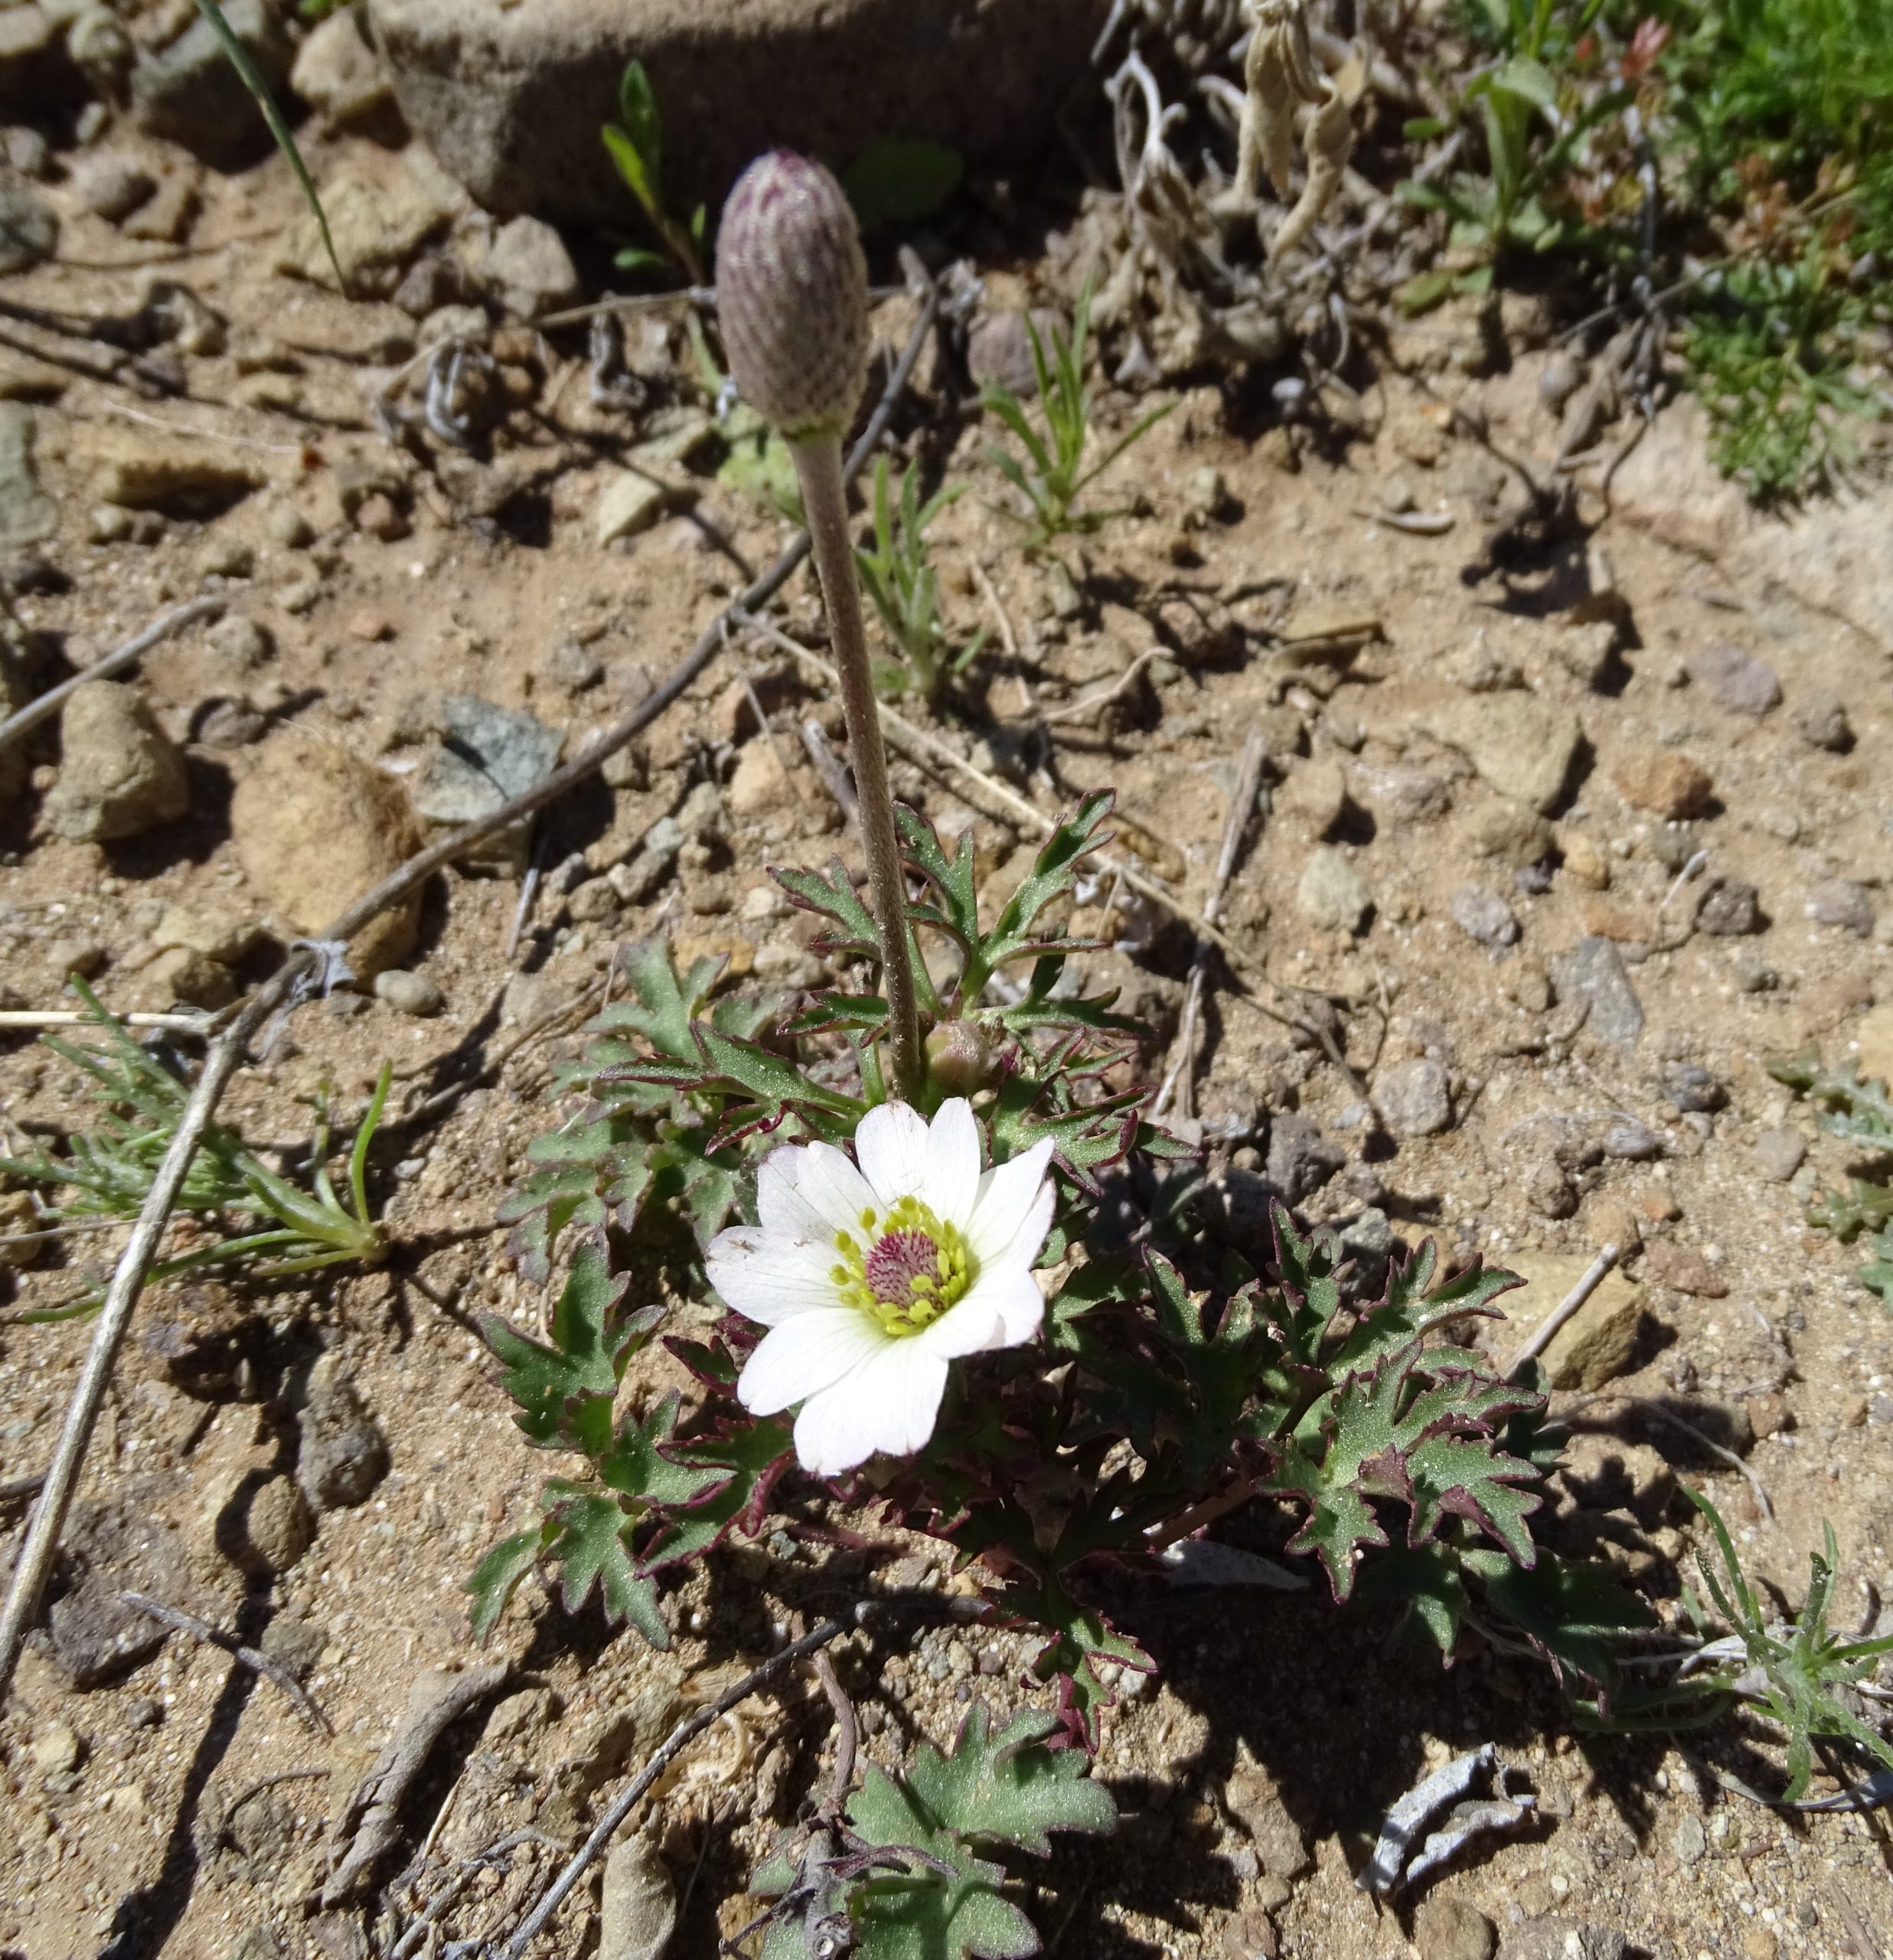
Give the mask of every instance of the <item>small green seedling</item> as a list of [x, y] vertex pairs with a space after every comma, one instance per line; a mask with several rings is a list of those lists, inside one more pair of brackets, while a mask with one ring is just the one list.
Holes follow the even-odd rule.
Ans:
[[888, 461], [883, 456], [876, 459], [873, 505], [875, 538], [873, 550], [857, 547], [857, 557], [862, 583], [899, 657], [898, 664], [886, 664], [876, 678], [883, 694], [910, 691], [936, 702], [948, 679], [964, 671], [979, 653], [987, 637], [983, 629], [968, 645], [956, 651], [939, 615], [938, 575], [926, 557], [926, 531], [936, 517], [964, 493], [960, 485], [942, 489], [922, 506], [919, 501], [918, 467], [911, 466], [903, 474], [897, 499], [891, 494]]
[[622, 176], [664, 247], [662, 253], [635, 246], [620, 250], [614, 262], [621, 270], [647, 270], [674, 264], [694, 286], [702, 283], [706, 209], [700, 204], [686, 224], [671, 216], [663, 195], [663, 121], [650, 78], [641, 61], [629, 61], [620, 81], [618, 122], [604, 126], [601, 136]]
[[1148, 412], [1096, 462], [1085, 468], [1092, 403], [1084, 378], [1092, 299], [1092, 286], [1088, 282], [1078, 303], [1070, 337], [1054, 328], [1050, 358], [1029, 314], [1025, 322], [1046, 429], [1042, 436], [1017, 396], [997, 382], [987, 385], [982, 403], [1017, 437], [1026, 452], [1023, 462], [1007, 450], [989, 446], [989, 459], [1026, 500], [1030, 516], [1014, 513], [1027, 528], [1026, 549], [1039, 550], [1059, 536], [1094, 533], [1122, 511], [1080, 511], [1075, 508], [1082, 494], [1174, 407], [1173, 402]]
[[[307, 1190], [272, 1168], [232, 1128], [214, 1121], [206, 1126], [177, 1207], [199, 1222], [207, 1241], [152, 1266], [150, 1279], [156, 1283], [204, 1269], [233, 1268], [253, 1279], [273, 1281], [346, 1263], [377, 1264], [388, 1248], [383, 1227], [370, 1216], [365, 1181], [367, 1155], [390, 1088], [391, 1073], [385, 1067], [349, 1150], [347, 1194], [338, 1194], [328, 1171], [330, 1132], [325, 1107], [319, 1103]], [[28, 1159], [0, 1159], [0, 1172], [73, 1194], [45, 1214], [49, 1228], [102, 1220], [131, 1223], [139, 1214], [190, 1099], [191, 1083], [131, 1037], [80, 980], [73, 982], [103, 1045], [83, 1046], [47, 1036], [44, 1044], [93, 1080], [103, 1106], [96, 1127], [73, 1137], [70, 1156], [57, 1158], [42, 1147]], [[28, 1321], [68, 1318], [95, 1309], [101, 1297], [90, 1293], [67, 1305], [24, 1315]]]

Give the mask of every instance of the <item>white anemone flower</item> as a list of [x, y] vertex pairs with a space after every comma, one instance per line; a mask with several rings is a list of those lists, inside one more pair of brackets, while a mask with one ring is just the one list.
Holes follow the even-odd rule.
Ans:
[[1006, 1164], [982, 1171], [981, 1134], [967, 1100], [946, 1101], [930, 1124], [909, 1106], [892, 1102], [870, 1111], [855, 1133], [855, 1158], [826, 1142], [782, 1147], [765, 1160], [758, 1179], [759, 1225], [724, 1230], [711, 1244], [707, 1262], [710, 1280], [730, 1308], [769, 1329], [743, 1369], [737, 1393], [752, 1413], [770, 1416], [800, 1403], [794, 1437], [800, 1463], [816, 1475], [838, 1475], [879, 1452], [910, 1455], [926, 1444], [935, 1426], [951, 1359], [1024, 1343], [1039, 1331], [1044, 1303], [1032, 1269], [1051, 1226], [1055, 1194], [1046, 1173], [1052, 1145], [1043, 1141]]

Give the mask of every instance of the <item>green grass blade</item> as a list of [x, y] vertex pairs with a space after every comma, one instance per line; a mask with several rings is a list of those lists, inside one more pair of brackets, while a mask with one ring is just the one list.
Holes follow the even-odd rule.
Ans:
[[318, 193], [287, 123], [266, 84], [246, 48], [231, 29], [216, 0], [195, 0], [195, 4], [259, 107], [273, 139], [293, 171], [318, 227], [325, 250], [341, 291], [346, 296], [348, 283], [341, 268]]

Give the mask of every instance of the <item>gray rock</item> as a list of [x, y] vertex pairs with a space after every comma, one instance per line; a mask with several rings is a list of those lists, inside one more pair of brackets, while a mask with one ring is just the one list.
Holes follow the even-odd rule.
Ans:
[[1376, 1205], [1364, 1209], [1353, 1220], [1340, 1229], [1343, 1250], [1349, 1257], [1376, 1266], [1389, 1258], [1397, 1243], [1387, 1212]]
[[487, 282], [509, 312], [527, 320], [572, 302], [579, 292], [579, 281], [571, 258], [556, 230], [536, 217], [520, 217], [501, 227], [494, 237], [483, 268]]
[[377, 998], [397, 1011], [420, 1019], [438, 1015], [446, 1006], [445, 997], [440, 988], [428, 977], [405, 969], [387, 969], [377, 976], [373, 988]]
[[701, 201], [715, 209], [741, 169], [759, 152], [778, 144], [840, 162], [892, 132], [952, 144], [975, 167], [1025, 159], [1047, 148], [1056, 111], [1087, 70], [1089, 50], [1108, 12], [1108, 0], [997, 0], [971, 8], [961, 0], [765, 0], [710, 8], [697, 0], [537, 0], [528, 7], [467, 6], [462, 0], [370, 0], [369, 26], [388, 62], [405, 119], [482, 207], [504, 216], [527, 211], [556, 222], [624, 227], [634, 205], [596, 135], [618, 113], [618, 84], [628, 58], [643, 60], [673, 139], [666, 161], [669, 203], [685, 213]]
[[304, 1680], [314, 1671], [330, 1641], [326, 1630], [292, 1612], [285, 1612], [272, 1619], [259, 1641], [261, 1651], [279, 1663], [297, 1680]]
[[58, 777], [44, 804], [47, 821], [57, 835], [70, 841], [103, 842], [122, 840], [184, 815], [191, 800], [184, 759], [134, 688], [116, 681], [97, 681], [83, 684], [67, 701], [61, 717], [61, 758]]
[[1697, 903], [1695, 921], [1697, 930], [1714, 936], [1740, 936], [1763, 931], [1764, 924], [1756, 887], [1744, 880], [1726, 877], [1713, 879], [1705, 886]]
[[1645, 845], [1653, 858], [1672, 875], [1679, 874], [1687, 864], [1703, 848], [1702, 833], [1683, 825], [1666, 824], [1653, 829]]
[[1574, 711], [1528, 692], [1510, 691], [1474, 694], [1454, 688], [1417, 694], [1408, 705], [1409, 721], [1435, 740], [1464, 753], [1483, 779], [1501, 794], [1542, 813], [1556, 808], [1572, 775], [1583, 739], [1582, 728]]
[[1664, 1094], [1673, 1106], [1682, 1113], [1711, 1113], [1726, 1106], [1728, 1093], [1706, 1069], [1695, 1063], [1671, 1065], [1664, 1073]]
[[612, 867], [607, 874], [610, 887], [625, 905], [643, 904], [652, 896], [674, 868], [685, 840], [684, 827], [675, 818], [668, 816], [660, 818], [646, 835], [638, 850], [628, 861]]
[[1414, 1941], [1420, 1960], [1491, 1960], [1496, 1943], [1496, 1930], [1485, 1915], [1462, 1900], [1431, 1895], [1419, 1904], [1414, 1919]]
[[1797, 733], [1811, 746], [1835, 753], [1846, 753], [1853, 746], [1855, 737], [1844, 704], [1834, 696], [1819, 695], [1809, 697], [1797, 710], [1793, 718]]
[[1397, 1063], [1380, 1070], [1372, 1087], [1372, 1101], [1388, 1130], [1397, 1138], [1418, 1138], [1437, 1135], [1451, 1128], [1453, 1119], [1448, 1073], [1441, 1060], [1423, 1056]]
[[307, 1552], [315, 1537], [315, 1521], [304, 1494], [288, 1476], [276, 1475], [240, 1492], [237, 1503], [217, 1519], [218, 1547], [243, 1571], [258, 1579], [273, 1578], [291, 1571]]
[[59, 524], [59, 506], [44, 490], [38, 477], [34, 455], [37, 425], [33, 410], [21, 403], [0, 401], [0, 551], [12, 552], [54, 536]]
[[597, 544], [602, 547], [648, 531], [671, 506], [672, 493], [666, 485], [639, 471], [626, 469], [609, 479], [598, 496], [594, 513], [594, 526]]
[[1679, 1863], [1686, 1866], [1699, 1862], [1707, 1850], [1706, 1833], [1701, 1818], [1692, 1813], [1680, 1819], [1670, 1834], [1670, 1846]]
[[618, 1843], [607, 1856], [602, 1882], [598, 1960], [658, 1960], [670, 1941], [677, 1923], [677, 1904], [673, 1880], [658, 1851], [646, 1838], [638, 1837]]
[[1799, 1133], [1787, 1129], [1768, 1129], [1760, 1133], [1756, 1138], [1754, 1155], [1758, 1171], [1767, 1181], [1786, 1184], [1793, 1178], [1807, 1156], [1807, 1145]]
[[1450, 908], [1455, 923], [1471, 938], [1495, 949], [1513, 946], [1521, 935], [1518, 920], [1505, 900], [1487, 887], [1476, 883], [1467, 883], [1454, 892]]
[[388, 1472], [390, 1460], [385, 1437], [338, 1356], [330, 1352], [320, 1357], [310, 1372], [300, 1422], [300, 1443], [295, 1475], [305, 1494], [318, 1512], [363, 1503]]
[[240, 669], [253, 669], [266, 662], [273, 652], [273, 642], [267, 629], [244, 615], [230, 614], [218, 622], [206, 636], [209, 645], [220, 657]]
[[1783, 695], [1780, 681], [1774, 671], [1744, 651], [1731, 645], [1720, 644], [1692, 655], [1686, 662], [1689, 675], [1718, 704], [1728, 712], [1758, 717], [1765, 715], [1780, 704]]
[[80, 202], [91, 211], [114, 224], [121, 222], [150, 200], [156, 191], [155, 180], [137, 159], [118, 151], [97, 151], [81, 157], [73, 167], [71, 186]]
[[346, 122], [370, 115], [390, 100], [390, 80], [378, 57], [362, 37], [354, 8], [343, 8], [312, 28], [298, 51], [289, 78], [292, 91], [331, 122]]
[[[149, 133], [180, 143], [205, 162], [226, 163], [268, 147], [268, 131], [242, 77], [230, 63], [209, 21], [199, 18], [160, 54], [141, 59], [132, 77], [132, 97], [139, 122]], [[230, 29], [273, 93], [281, 90], [289, 74], [292, 51], [289, 37], [272, 0], [226, 0], [222, 10]]]
[[604, 665], [597, 655], [575, 637], [566, 635], [553, 648], [546, 664], [548, 677], [563, 690], [575, 693], [585, 691], [600, 684], [604, 678]]
[[79, 1690], [90, 1690], [115, 1678], [157, 1651], [168, 1636], [168, 1629], [120, 1599], [122, 1590], [139, 1590], [187, 1607], [194, 1602], [179, 1595], [179, 1576], [188, 1569], [184, 1540], [175, 1530], [151, 1514], [149, 1505], [129, 1493], [111, 1501], [75, 1504], [63, 1537], [61, 1569], [76, 1571], [77, 1580], [49, 1609], [46, 1621], [54, 1659]]
[[[564, 737], [528, 714], [502, 709], [476, 695], [443, 696], [436, 704], [436, 723], [443, 743], [419, 779], [414, 795], [414, 809], [425, 820], [449, 828], [478, 820], [536, 785], [556, 768]], [[529, 825], [515, 825], [479, 848], [476, 861], [508, 869], [523, 869]]]
[[1627, 1960], [1630, 1945], [1624, 1933], [1564, 1917], [1549, 1916], [1526, 1922], [1509, 1931], [1499, 1949], [1498, 1960]]
[[0, 276], [27, 270], [52, 257], [57, 249], [59, 236], [59, 220], [50, 207], [23, 183], [0, 182]]
[[1305, 919], [1319, 928], [1357, 934], [1363, 929], [1373, 904], [1371, 890], [1345, 856], [1333, 848], [1321, 848], [1311, 854], [1297, 888], [1297, 906]]
[[1272, 1878], [1289, 1881], [1307, 1872], [1314, 1864], [1304, 1829], [1287, 1807], [1273, 1782], [1261, 1773], [1239, 1772], [1224, 1787], [1222, 1805], [1251, 1838], [1263, 1870]]
[[1643, 1124], [1631, 1118], [1618, 1118], [1609, 1124], [1598, 1144], [1604, 1156], [1617, 1161], [1640, 1162], [1654, 1161], [1663, 1155], [1664, 1145], [1661, 1136]]
[[967, 358], [968, 372], [975, 385], [998, 384], [1025, 401], [1036, 398], [1038, 392], [1036, 372], [1032, 356], [1027, 320], [1036, 331], [1048, 363], [1052, 359], [1054, 333], [1069, 332], [1069, 325], [1062, 315], [1048, 309], [1033, 309], [1029, 314], [1019, 311], [981, 314], [968, 332]]
[[1346, 1161], [1345, 1152], [1324, 1136], [1317, 1126], [1306, 1118], [1293, 1112], [1278, 1116], [1271, 1123], [1265, 1167], [1268, 1184], [1290, 1205], [1298, 1205], [1327, 1183]]
[[1624, 1047], [1635, 1044], [1646, 1025], [1644, 1011], [1627, 977], [1618, 948], [1609, 939], [1593, 936], [1581, 939], [1571, 952], [1549, 962], [1553, 982], [1562, 1000], [1588, 1004], [1587, 1028], [1601, 1038]]
[[1205, 1231], [1213, 1239], [1255, 1259], [1266, 1259], [1272, 1254], [1271, 1219], [1273, 1206], [1280, 1194], [1275, 1184], [1253, 1172], [1230, 1167], [1207, 1182], [1197, 1203]]
[[1815, 886], [1807, 892], [1805, 900], [1805, 915], [1815, 923], [1839, 928], [1863, 939], [1872, 933], [1875, 917], [1871, 900], [1865, 887], [1851, 880], [1834, 880]]

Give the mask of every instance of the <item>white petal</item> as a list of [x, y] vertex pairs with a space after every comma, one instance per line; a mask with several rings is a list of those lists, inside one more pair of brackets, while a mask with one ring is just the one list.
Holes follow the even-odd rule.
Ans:
[[901, 1197], [922, 1194], [930, 1159], [929, 1131], [925, 1119], [908, 1103], [886, 1102], [870, 1111], [858, 1125], [854, 1140], [856, 1154], [861, 1171], [885, 1208]]
[[771, 1415], [834, 1385], [893, 1342], [867, 1315], [852, 1308], [834, 1307], [824, 1311], [801, 1313], [772, 1329], [754, 1351], [743, 1370], [738, 1384], [739, 1399], [753, 1414]]
[[952, 1358], [984, 1351], [1004, 1344], [997, 1294], [984, 1280], [975, 1283], [960, 1302], [912, 1338], [942, 1358]]
[[[992, 1318], [995, 1329], [984, 1345], [988, 1350], [1022, 1344], [1036, 1337], [1043, 1318], [1044, 1298], [1031, 1271], [1017, 1262], [1009, 1262], [984, 1269], [954, 1312], [974, 1308]], [[935, 1325], [944, 1325], [951, 1314]]]
[[831, 1246], [839, 1230], [860, 1233], [861, 1211], [873, 1205], [873, 1192], [844, 1152], [831, 1145], [818, 1142], [805, 1145], [788, 1146], [772, 1152], [762, 1168], [758, 1181], [758, 1214], [765, 1229]]
[[709, 1282], [728, 1305], [749, 1319], [768, 1327], [801, 1312], [833, 1308], [838, 1305], [836, 1287], [830, 1275], [837, 1258], [832, 1246], [824, 1246], [755, 1227], [736, 1227], [718, 1233], [705, 1259]]
[[977, 1198], [981, 1178], [981, 1148], [979, 1131], [968, 1100], [956, 1097], [943, 1103], [931, 1124], [924, 1181], [919, 1194], [942, 1221], [964, 1227]]
[[925, 1446], [932, 1432], [948, 1373], [946, 1361], [927, 1351], [919, 1340], [908, 1339], [889, 1342], [845, 1380], [810, 1399], [797, 1421], [795, 1432], [798, 1456], [805, 1467], [818, 1474], [831, 1475], [858, 1465], [877, 1452], [899, 1455], [911, 1455]]
[[1010, 1258], [1022, 1260], [1029, 1266], [1036, 1258], [1049, 1230], [1055, 1201], [1055, 1191], [1045, 1175], [1053, 1146], [1048, 1138], [1033, 1145], [1027, 1152], [984, 1174], [965, 1233], [970, 1250], [982, 1268]]

